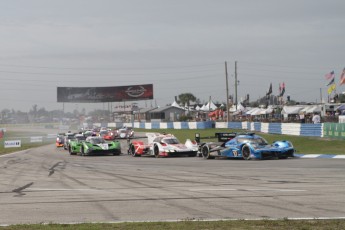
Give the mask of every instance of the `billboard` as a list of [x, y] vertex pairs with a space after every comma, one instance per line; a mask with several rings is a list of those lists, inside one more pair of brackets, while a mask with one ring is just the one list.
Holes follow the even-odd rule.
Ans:
[[132, 100], [144, 100], [153, 99], [153, 84], [146, 84], [144, 85], [116, 86], [108, 87], [57, 87], [57, 102], [75, 102], [79, 103], [108, 102], [118, 102]]

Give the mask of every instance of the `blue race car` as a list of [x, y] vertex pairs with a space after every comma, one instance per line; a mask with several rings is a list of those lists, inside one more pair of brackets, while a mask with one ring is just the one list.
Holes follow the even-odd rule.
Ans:
[[[276, 141], [270, 144], [263, 138], [253, 133], [236, 134], [234, 133], [220, 133], [219, 135], [227, 137], [222, 139], [218, 136], [218, 140], [226, 140], [223, 142], [216, 142], [202, 143], [199, 148], [201, 155], [204, 159], [210, 159], [218, 157], [221, 158], [241, 158], [246, 160], [253, 159], [268, 159], [272, 158], [279, 159], [285, 159], [289, 157], [294, 157], [295, 150], [291, 142], [284, 140], [280, 141]], [[231, 139], [228, 137], [232, 135]]]

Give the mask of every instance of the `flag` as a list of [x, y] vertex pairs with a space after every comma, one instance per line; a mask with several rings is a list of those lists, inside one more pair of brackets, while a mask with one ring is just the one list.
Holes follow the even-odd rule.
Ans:
[[283, 82], [280, 87], [281, 91], [280, 90], [280, 95], [278, 96], [282, 97], [284, 95], [285, 91], [285, 83]]
[[329, 86], [333, 84], [334, 84], [335, 78], [334, 76], [333, 79], [325, 86]]
[[331, 94], [336, 88], [336, 84], [332, 84], [328, 89], [327, 92], [328, 90], [328, 94]]
[[325, 75], [326, 80], [332, 80], [330, 79], [334, 78], [334, 71], [331, 71], [331, 72]]
[[339, 85], [345, 84], [345, 68], [344, 68], [342, 73], [340, 77], [340, 81]]
[[272, 92], [272, 84], [271, 82], [269, 90], [266, 94], [266, 96], [269, 96]]

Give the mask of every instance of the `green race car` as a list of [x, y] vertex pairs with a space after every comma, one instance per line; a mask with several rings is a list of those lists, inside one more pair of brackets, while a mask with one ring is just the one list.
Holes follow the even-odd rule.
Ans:
[[76, 134], [74, 137], [74, 139], [71, 139], [69, 145], [68, 150], [70, 154], [71, 155], [75, 155], [81, 152], [81, 150], [82, 142], [86, 141], [86, 137], [82, 134]]
[[109, 155], [107, 154], [116, 155], [120, 155], [121, 153], [121, 146], [119, 141], [113, 141], [109, 142], [105, 141], [102, 137], [96, 136], [90, 136], [86, 138], [86, 140], [81, 143], [80, 153], [82, 156], [87, 155]]

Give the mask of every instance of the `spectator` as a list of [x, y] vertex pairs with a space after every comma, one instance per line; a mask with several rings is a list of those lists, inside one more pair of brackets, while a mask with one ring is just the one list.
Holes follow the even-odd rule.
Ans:
[[312, 122], [315, 124], [321, 123], [320, 122], [320, 115], [316, 113], [315, 113], [312, 118]]
[[304, 112], [302, 112], [299, 114], [299, 118], [301, 123], [305, 123], [305, 116]]

